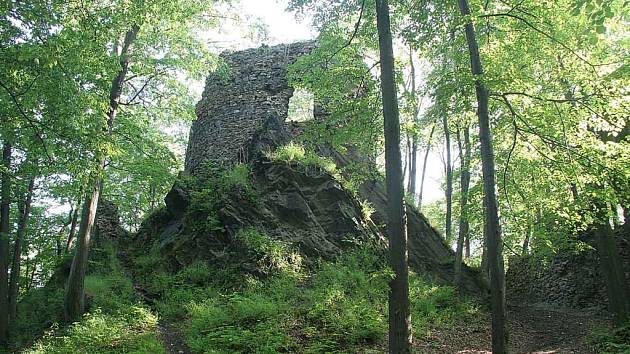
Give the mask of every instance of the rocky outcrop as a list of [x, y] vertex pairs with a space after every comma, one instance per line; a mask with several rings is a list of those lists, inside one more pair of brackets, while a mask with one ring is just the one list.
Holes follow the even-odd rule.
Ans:
[[[407, 206], [407, 213], [408, 243], [410, 265], [413, 269], [437, 280], [450, 283], [454, 281], [454, 253], [439, 233], [417, 209]], [[369, 202], [375, 208], [375, 215], [371, 216], [376, 225], [385, 225], [387, 206], [387, 198], [385, 185], [380, 175], [362, 183], [359, 187], [359, 197]], [[366, 169], [375, 169], [372, 162], [355, 149], [349, 146], [343, 154], [327, 146], [320, 146], [318, 152], [323, 155], [332, 158], [339, 168], [362, 166]], [[463, 272], [462, 283], [463, 288], [473, 292], [479, 292], [486, 288], [478, 270], [463, 265], [462, 272]]]
[[[226, 79], [215, 73], [208, 78], [202, 99], [197, 106], [198, 119], [192, 126], [186, 158], [185, 175], [200, 179], [211, 168], [227, 169], [239, 162], [247, 162], [251, 168], [249, 198], [237, 189], [206, 196], [212, 201], [212, 209], [199, 213], [192, 200], [204, 188], [201, 184], [193, 188], [177, 184], [166, 198], [167, 208], [155, 214], [145, 222], [135, 240], [135, 250], [158, 246], [162, 258], [175, 268], [200, 259], [218, 263], [238, 256], [232, 246], [240, 230], [254, 228], [289, 245], [311, 260], [335, 258], [350, 248], [372, 243], [385, 252], [386, 240], [381, 229], [363, 216], [361, 206], [353, 195], [342, 187], [332, 175], [318, 168], [269, 161], [263, 153], [291, 140], [295, 126], [286, 123], [289, 99], [294, 91], [287, 82], [287, 66], [314, 48], [314, 41], [296, 44], [257, 48], [222, 55], [229, 68], [230, 76]], [[410, 246], [409, 259], [414, 271], [440, 282], [449, 283], [453, 280], [453, 253], [437, 232], [418, 211], [408, 210]], [[386, 197], [383, 183], [377, 179], [364, 183], [360, 189], [361, 198], [370, 201], [376, 210], [375, 221], [381, 225], [385, 219]], [[477, 273], [464, 267], [464, 287], [471, 292], [482, 292], [484, 288]], [[340, 166], [353, 163], [361, 156], [342, 155], [330, 150]]]

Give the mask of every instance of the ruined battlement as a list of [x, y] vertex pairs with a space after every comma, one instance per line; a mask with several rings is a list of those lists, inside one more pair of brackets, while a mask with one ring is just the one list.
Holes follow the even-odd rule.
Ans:
[[252, 154], [263, 149], [268, 142], [263, 141], [263, 136], [269, 137], [279, 130], [284, 129], [284, 123], [288, 113], [289, 100], [293, 93], [293, 88], [288, 85], [287, 68], [301, 56], [309, 54], [317, 45], [314, 41], [272, 46], [265, 46], [234, 52], [225, 52], [220, 55], [230, 71], [227, 78], [213, 72], [207, 79], [201, 101], [197, 104], [196, 111], [198, 119], [193, 123], [190, 133], [185, 163], [185, 172], [192, 173], [206, 161], [222, 164], [248, 160]]

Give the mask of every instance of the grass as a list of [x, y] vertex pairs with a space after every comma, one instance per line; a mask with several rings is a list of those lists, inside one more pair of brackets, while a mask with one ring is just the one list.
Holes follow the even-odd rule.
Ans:
[[[241, 273], [239, 268], [228, 264], [214, 265], [196, 262], [174, 274], [162, 273], [154, 276], [155, 289], [160, 295], [155, 307], [164, 319], [180, 326], [186, 342], [195, 353], [322, 353], [363, 352], [382, 345], [387, 333], [387, 311], [388, 283], [394, 274], [386, 267], [383, 253], [368, 248], [355, 250], [332, 262], [321, 262], [309, 270], [299, 261], [290, 246], [274, 240], [254, 229], [245, 229], [238, 233], [237, 242], [242, 244], [244, 254], [252, 263], [263, 262], [266, 273], [255, 275]], [[414, 321], [414, 335], [423, 336], [431, 327], [451, 325], [455, 321], [470, 318], [476, 311], [476, 305], [459, 299], [454, 288], [431, 285], [414, 274], [411, 285], [412, 314]]]
[[[164, 353], [164, 349], [157, 336], [158, 317], [144, 305], [136, 301], [132, 282], [125, 273], [116, 255], [114, 245], [108, 242], [101, 242], [98, 248], [94, 248], [90, 266], [90, 271], [85, 280], [85, 291], [89, 310], [80, 321], [64, 327], [57, 322], [53, 323], [42, 338], [24, 353], [134, 353], [139, 354]], [[53, 297], [59, 302], [54, 302], [52, 308], [42, 314], [34, 301], [22, 304], [21, 312], [36, 321], [35, 317], [47, 317], [60, 322], [61, 305], [63, 289], [57, 287]], [[24, 333], [32, 338], [38, 336], [37, 332]], [[51, 299], [46, 299], [46, 303], [50, 303]], [[51, 289], [46, 292], [50, 296]]]
[[25, 352], [31, 354], [54, 353], [132, 353], [140, 354], [165, 353], [163, 348], [156, 335], [157, 317], [144, 307], [132, 306], [125, 311], [114, 314], [105, 314], [98, 309], [85, 315], [82, 320], [63, 330], [53, 328], [50, 332], [31, 349]]
[[607, 328], [605, 329], [597, 329], [592, 332], [590, 340], [592, 344], [596, 346], [600, 353], [605, 354], [625, 354], [630, 353], [630, 322], [618, 328], [612, 330]]

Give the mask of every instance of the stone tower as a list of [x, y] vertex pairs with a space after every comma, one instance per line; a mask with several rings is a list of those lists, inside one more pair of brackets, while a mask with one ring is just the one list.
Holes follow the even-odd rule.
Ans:
[[308, 54], [316, 47], [316, 41], [310, 41], [284, 45], [266, 46], [235, 52], [225, 52], [220, 55], [230, 70], [227, 79], [213, 72], [207, 79], [201, 101], [197, 104], [196, 111], [198, 119], [193, 123], [190, 133], [185, 163], [185, 171], [191, 173], [208, 161], [218, 164], [232, 163], [247, 160], [256, 152], [272, 146], [274, 137], [281, 135], [288, 112], [289, 99], [293, 94], [293, 88], [289, 86], [287, 78], [287, 68], [301, 56]]

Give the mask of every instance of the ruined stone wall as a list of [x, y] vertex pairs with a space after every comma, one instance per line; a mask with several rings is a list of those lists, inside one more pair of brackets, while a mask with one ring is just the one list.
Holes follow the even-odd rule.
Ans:
[[308, 54], [316, 46], [316, 42], [310, 41], [270, 47], [266, 46], [235, 52], [226, 52], [220, 55], [229, 69], [228, 78], [223, 78], [216, 74], [212, 74], [207, 78], [206, 85], [201, 101], [197, 104], [196, 112], [199, 119], [192, 124], [186, 156], [185, 167], [186, 172], [192, 173], [206, 161], [221, 164], [248, 159], [252, 153], [252, 146], [265, 135], [277, 137], [277, 133], [269, 135], [270, 131], [284, 128], [284, 121], [287, 117], [289, 100], [294, 90], [289, 86], [287, 78], [287, 67], [296, 61], [300, 56]]

